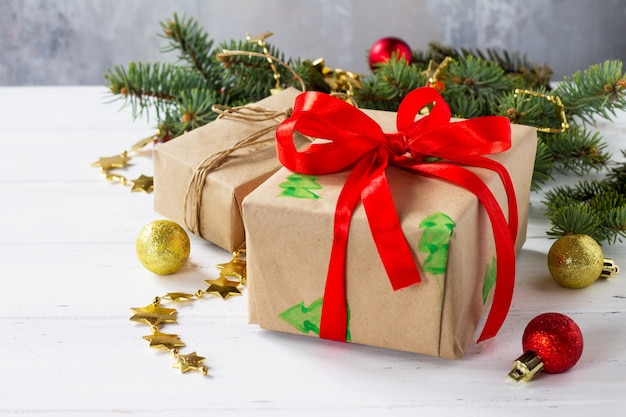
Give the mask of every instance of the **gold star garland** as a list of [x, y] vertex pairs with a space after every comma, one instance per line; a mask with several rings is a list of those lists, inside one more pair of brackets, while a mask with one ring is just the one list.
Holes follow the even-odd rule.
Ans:
[[271, 55], [264, 40], [273, 35], [273, 32], [268, 32], [256, 37], [251, 37], [248, 33], [245, 39], [249, 42], [255, 43], [263, 49], [263, 53], [253, 52], [254, 51], [231, 50], [224, 49], [220, 53], [216, 54], [216, 59], [223, 62], [227, 65], [229, 57], [241, 55], [249, 57], [258, 57], [265, 58], [268, 62], [272, 70], [276, 88], [270, 89], [271, 94], [274, 95], [282, 90], [280, 79], [280, 74], [274, 64], [277, 63], [281, 65], [291, 72], [295, 80], [299, 82], [302, 91], [306, 91], [306, 87], [304, 82], [300, 76], [286, 63], [280, 59]]
[[441, 92], [443, 92], [445, 87], [443, 83], [439, 79], [442, 72], [447, 68], [449, 64], [453, 61], [451, 57], [446, 56], [443, 61], [439, 64], [433, 60], [430, 60], [428, 67], [425, 71], [421, 72], [427, 77], [427, 85], [437, 89]]
[[109, 157], [100, 157], [98, 161], [92, 163], [91, 166], [99, 168], [102, 175], [108, 180], [130, 186], [132, 192], [141, 192], [150, 193], [153, 189], [153, 177], [141, 174], [137, 179], [130, 180], [124, 176], [114, 172], [115, 169], [125, 168], [132, 158], [131, 154], [139, 152], [147, 146], [152, 144], [159, 140], [158, 134], [157, 134], [141, 140], [132, 146], [129, 150], [125, 150], [120, 154]]
[[266, 58], [273, 72], [273, 76], [275, 81], [275, 88], [270, 90], [271, 94], [275, 94], [282, 90], [280, 79], [280, 74], [276, 68], [274, 64], [274, 59], [269, 52], [265, 39], [273, 35], [273, 32], [267, 32], [259, 36], [253, 38], [248, 32], [246, 35], [246, 41], [256, 43], [260, 47], [261, 47]]
[[354, 97], [354, 89], [359, 89], [362, 87], [362, 83], [360, 79], [362, 76], [357, 73], [340, 69], [341, 68], [331, 68], [326, 66], [324, 58], [319, 58], [312, 62], [313, 67], [323, 76], [325, 81], [328, 85], [332, 93], [337, 93], [344, 94], [350, 97]]
[[555, 111], [559, 117], [561, 121], [560, 128], [544, 127], [537, 127], [536, 130], [540, 132], [549, 133], [562, 133], [566, 131], [569, 127], [565, 113], [564, 106], [560, 98], [560, 97], [537, 92], [524, 89], [515, 89], [514, 92], [516, 98], [522, 95], [527, 95], [535, 97], [544, 99], [553, 104]]
[[177, 323], [177, 315], [178, 311], [174, 308], [168, 308], [161, 306], [164, 300], [175, 302], [188, 302], [198, 300], [209, 294], [217, 296], [225, 300], [231, 296], [241, 295], [241, 289], [247, 284], [246, 275], [245, 248], [232, 253], [234, 258], [228, 263], [220, 264], [216, 266], [220, 273], [218, 278], [214, 280], [205, 280], [208, 286], [207, 290], [198, 290], [194, 294], [181, 292], [172, 292], [153, 299], [152, 303], [144, 307], [130, 308], [135, 314], [129, 318], [135, 322], [150, 325], [152, 334], [141, 337], [149, 342], [150, 347], [162, 349], [169, 352], [175, 359], [173, 367], [179, 369], [183, 373], [193, 370], [202, 375], [208, 375], [208, 367], [201, 363], [206, 359], [194, 352], [187, 354], [182, 354], [179, 349], [186, 346], [177, 334], [165, 333], [161, 332], [159, 326], [163, 324]]

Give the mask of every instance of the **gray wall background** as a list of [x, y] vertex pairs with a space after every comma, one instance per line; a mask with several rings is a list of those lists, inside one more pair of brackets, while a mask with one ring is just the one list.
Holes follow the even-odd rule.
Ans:
[[540, 63], [547, 63], [553, 68], [555, 80], [607, 59], [626, 59], [626, 0], [312, 0], [37, 0], [0, 0], [0, 85], [59, 85], [104, 84], [102, 74], [114, 64], [126, 64], [130, 61], [174, 61], [176, 56], [158, 52], [166, 42], [156, 34], [160, 31], [158, 22], [171, 17], [174, 12], [195, 17], [215, 41], [245, 38], [246, 31], [253, 35], [272, 30], [276, 34], [269, 40], [287, 55], [313, 59], [324, 56], [327, 65], [364, 73], [368, 71], [366, 53], [373, 42], [384, 36], [397, 36], [408, 42], [413, 49], [423, 49], [431, 39], [458, 47], [501, 48], [517, 51]]

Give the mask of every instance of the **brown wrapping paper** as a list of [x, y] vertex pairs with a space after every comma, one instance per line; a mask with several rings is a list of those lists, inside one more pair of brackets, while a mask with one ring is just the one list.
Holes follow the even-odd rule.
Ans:
[[[362, 205], [357, 205], [351, 224], [347, 254], [347, 296], [350, 314], [349, 327], [351, 342], [449, 358], [459, 358], [469, 345], [483, 313], [488, 306], [493, 288], [486, 287], [488, 296], [483, 295], [483, 286], [494, 274], [495, 245], [488, 216], [474, 195], [468, 191], [440, 180], [426, 178], [389, 166], [387, 173], [397, 211], [407, 240], [418, 262], [423, 283], [393, 292], [377, 252]], [[318, 308], [323, 295], [332, 242], [335, 206], [340, 191], [348, 175], [346, 172], [322, 176], [316, 181], [322, 189], [310, 189], [320, 197], [313, 199], [278, 197], [290, 171], [283, 167], [247, 197], [243, 206], [247, 238], [248, 289], [250, 322], [259, 324], [262, 328], [315, 336], [314, 326], [319, 326]], [[516, 253], [525, 242], [530, 189], [536, 146], [535, 128], [512, 125], [512, 148], [506, 152], [490, 157], [497, 160], [507, 168], [512, 178], [517, 198], [519, 217], [519, 229], [516, 245]], [[441, 212], [453, 220], [454, 228], [449, 243], [448, 258], [444, 273], [425, 271], [424, 264], [430, 254], [419, 250], [419, 243], [429, 226], [419, 227], [423, 219]], [[489, 170], [469, 168], [485, 181], [507, 214], [506, 194], [497, 174]], [[395, 113], [365, 111], [387, 131], [395, 131]], [[281, 314], [296, 309], [305, 323], [288, 322]]]
[[[244, 230], [241, 214], [241, 205], [244, 197], [280, 168], [273, 142], [264, 142], [236, 151], [220, 166], [207, 174], [200, 204], [199, 233], [203, 238], [227, 250], [232, 251], [240, 247], [244, 241]], [[183, 135], [177, 139], [158, 146], [154, 151], [154, 197], [155, 211], [183, 225], [192, 217], [190, 204], [185, 208], [185, 197], [194, 172], [205, 157], [212, 155], [230, 148], [239, 141], [269, 126], [277, 124], [280, 120], [253, 122], [221, 118]], [[271, 96], [252, 105], [278, 111], [291, 107], [296, 96], [301, 92], [296, 89], [289, 88], [276, 95]], [[265, 137], [273, 137], [274, 133], [270, 132]]]

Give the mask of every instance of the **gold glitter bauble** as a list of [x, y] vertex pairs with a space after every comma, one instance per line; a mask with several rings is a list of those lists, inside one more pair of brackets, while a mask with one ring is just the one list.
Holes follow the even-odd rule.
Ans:
[[145, 268], [155, 273], [164, 275], [173, 273], [179, 270], [186, 262], [190, 253], [190, 240], [185, 230], [175, 222], [167, 220], [157, 220], [147, 224], [140, 232], [136, 241], [136, 252], [139, 259]]
[[567, 235], [560, 238], [553, 244], [548, 253], [548, 267], [551, 275], [560, 285], [570, 288], [582, 288], [588, 286], [599, 278], [603, 269], [604, 260], [602, 251], [598, 243], [592, 238], [586, 235], [578, 234], [580, 235]]

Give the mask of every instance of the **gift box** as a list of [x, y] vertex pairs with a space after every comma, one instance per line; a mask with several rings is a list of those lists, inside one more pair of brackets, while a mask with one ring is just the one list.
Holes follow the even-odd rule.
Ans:
[[[192, 232], [229, 251], [240, 248], [244, 240], [244, 230], [241, 214], [241, 203], [247, 194], [280, 168], [273, 141], [275, 128], [285, 117], [278, 114], [291, 107], [299, 90], [290, 88], [243, 108], [249, 113], [236, 112], [232, 117], [223, 117], [154, 148], [154, 203], [156, 211], [166, 217], [188, 227]], [[232, 153], [233, 147], [242, 147]], [[229, 153], [226, 157], [223, 152]]]
[[[314, 174], [282, 168], [245, 198], [243, 207], [246, 230], [248, 291], [250, 322], [271, 330], [336, 339], [323, 335], [322, 322], [345, 321], [345, 341], [448, 358], [459, 358], [470, 344], [485, 310], [494, 310], [489, 337], [493, 336], [506, 316], [513, 286], [512, 277], [496, 277], [496, 272], [514, 271], [514, 257], [525, 241], [530, 189], [536, 148], [536, 130], [530, 126], [510, 125], [510, 149], [484, 157], [506, 168], [508, 176], [484, 167], [451, 167], [471, 172], [468, 189], [481, 182], [489, 189], [512, 230], [504, 230], [498, 225], [499, 241], [507, 239], [509, 247], [504, 249], [501, 242], [496, 244], [494, 223], [483, 202], [485, 198], [447, 180], [411, 171], [400, 162], [385, 167], [385, 176], [408, 252], [391, 253], [391, 265], [383, 264], [381, 252], [386, 248], [395, 252], [395, 238], [384, 241], [389, 215], [378, 214], [376, 206], [385, 199], [372, 199], [364, 192], [352, 213], [345, 251], [339, 250], [340, 263], [331, 259], [342, 226], [337, 225], [338, 200], [347, 187], [355, 185], [350, 176], [356, 168], [339, 172]], [[421, 281], [413, 285], [390, 285], [390, 274], [402, 275], [402, 271], [389, 272], [408, 259], [417, 267]], [[389, 112], [363, 110], [385, 132], [395, 132], [397, 115]], [[333, 267], [338, 265], [345, 285], [342, 295], [333, 294], [330, 282]], [[300, 129], [297, 123], [291, 127], [306, 134], [325, 139], [326, 127], [317, 132], [306, 127]], [[355, 117], [353, 113], [343, 114], [343, 106], [336, 114], [329, 110], [330, 123]], [[509, 177], [517, 202], [510, 209], [504, 177]], [[345, 303], [345, 316], [332, 317], [333, 311], [326, 303]], [[372, 229], [382, 220], [382, 243], [375, 242]], [[420, 163], [433, 165], [435, 170], [442, 166], [439, 159], [425, 157]], [[350, 147], [359, 134], [341, 144]], [[516, 207], [518, 222], [511, 220]], [[370, 125], [360, 128], [366, 135]], [[367, 121], [353, 120], [359, 126]], [[363, 204], [369, 198], [370, 208]], [[399, 135], [387, 135], [393, 140]], [[491, 311], [485, 329], [491, 321]], [[327, 126], [327, 121], [316, 125]]]

